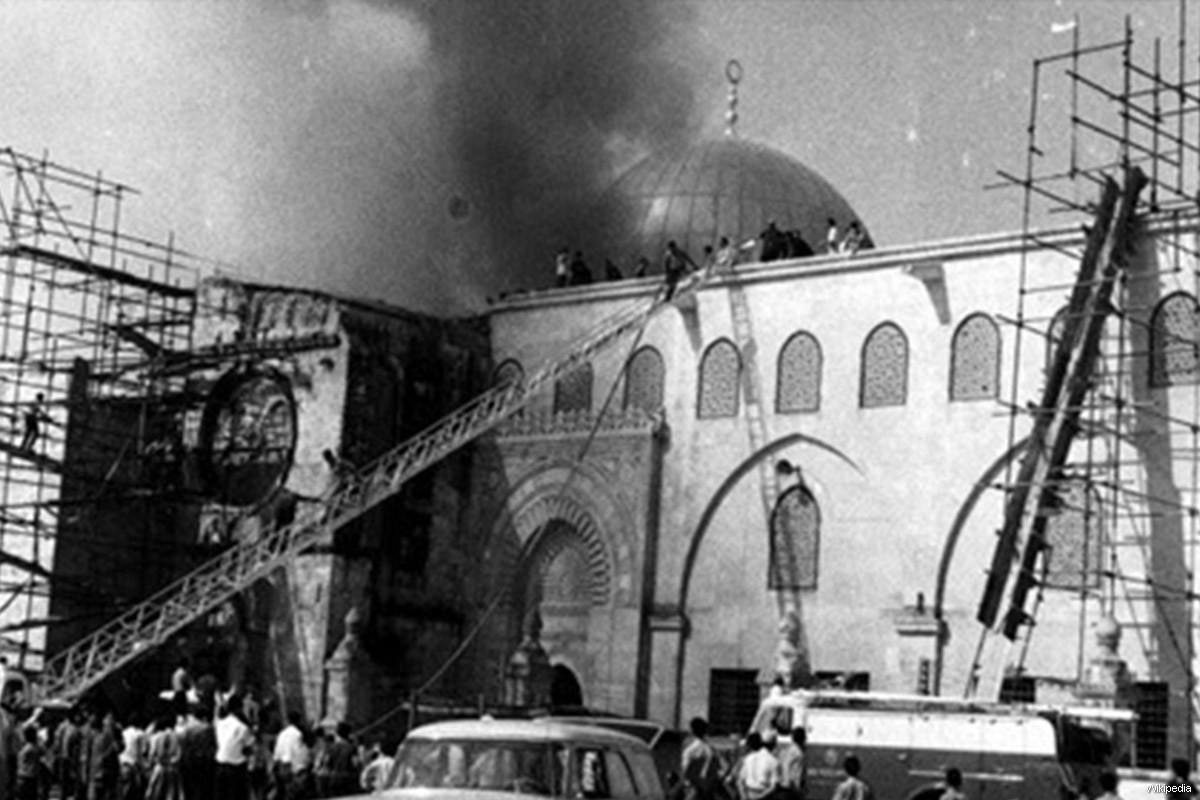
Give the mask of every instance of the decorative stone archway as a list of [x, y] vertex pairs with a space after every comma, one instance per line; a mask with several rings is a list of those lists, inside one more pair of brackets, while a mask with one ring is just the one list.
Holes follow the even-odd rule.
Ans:
[[[573, 706], [582, 704], [585, 696], [593, 693], [597, 676], [590, 668], [593, 652], [604, 641], [612, 594], [610, 589], [611, 567], [606, 549], [590, 519], [577, 513], [561, 513], [546, 518], [526, 547], [518, 567], [512, 574], [514, 579], [510, 618], [522, 617], [536, 610], [543, 621], [541, 639], [547, 653], [557, 661], [564, 658], [571, 663], [585, 665], [582, 675], [571, 674]], [[543, 507], [533, 516], [540, 519], [547, 509]], [[556, 511], [567, 512], [568, 508], [560, 507]]]
[[[551, 661], [567, 665], [577, 677], [585, 703], [622, 713], [634, 712], [642, 657], [643, 554], [647, 488], [651, 481], [628, 480], [648, 466], [651, 453], [630, 451], [609, 439], [589, 460], [539, 457], [546, 443], [511, 442], [507, 470], [520, 476], [484, 510], [487, 535], [479, 555], [478, 597], [495, 598], [493, 621], [480, 635], [477, 662], [481, 671], [510, 657], [520, 638], [520, 620], [534, 607], [545, 621], [542, 642]], [[645, 445], [641, 431], [635, 444]]]

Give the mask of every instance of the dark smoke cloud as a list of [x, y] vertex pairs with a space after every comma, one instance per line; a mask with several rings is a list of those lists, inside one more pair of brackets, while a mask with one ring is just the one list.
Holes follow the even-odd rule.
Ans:
[[437, 313], [461, 313], [482, 308], [485, 295], [552, 283], [552, 252], [564, 242], [594, 252], [592, 200], [623, 163], [690, 130], [693, 62], [691, 7], [681, 2], [610, 0], [286, 0], [267, 4], [193, 0], [179, 3], [89, 3], [49, 0], [36, 3], [0, 3], [0, 73], [13, 79], [0, 82], [0, 143], [132, 185], [142, 192], [122, 210], [123, 229], [156, 241], [174, 230], [179, 247], [235, 265], [233, 273], [255, 280], [320, 289]]
[[438, 123], [443, 127], [458, 183], [454, 190], [459, 214], [466, 213], [471, 236], [478, 237], [490, 274], [476, 277], [492, 290], [544, 287], [551, 282], [553, 253], [561, 245], [584, 249], [594, 272], [600, 272], [605, 243], [599, 237], [607, 222], [596, 199], [632, 157], [691, 137], [697, 123], [692, 109], [698, 50], [691, 44], [692, 9], [685, 4], [622, 0], [433, 0], [420, 6], [418, 16], [428, 22], [440, 79], [435, 102]]

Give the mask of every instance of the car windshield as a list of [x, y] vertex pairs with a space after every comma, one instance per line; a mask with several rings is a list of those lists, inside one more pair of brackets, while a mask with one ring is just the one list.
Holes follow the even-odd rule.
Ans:
[[561, 796], [557, 790], [563, 786], [563, 765], [566, 761], [565, 750], [546, 742], [516, 742], [485, 740], [430, 740], [409, 738], [399, 748], [389, 786], [393, 788], [454, 788], [516, 792], [554, 797]]

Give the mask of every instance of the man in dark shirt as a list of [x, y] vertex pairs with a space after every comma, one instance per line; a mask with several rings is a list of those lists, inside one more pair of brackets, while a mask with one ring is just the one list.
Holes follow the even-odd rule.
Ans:
[[666, 294], [664, 299], [670, 300], [674, 293], [678, 283], [690, 268], [695, 269], [696, 265], [684, 251], [677, 246], [674, 240], [668, 242], [667, 249], [664, 259], [664, 267]]
[[770, 220], [767, 226], [759, 236], [761, 244], [760, 255], [760, 261], [767, 262], [786, 258], [788, 245], [786, 236], [777, 226], [775, 220]]

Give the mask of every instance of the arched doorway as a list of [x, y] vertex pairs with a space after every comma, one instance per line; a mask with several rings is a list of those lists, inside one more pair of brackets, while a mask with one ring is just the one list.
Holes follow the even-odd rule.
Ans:
[[568, 667], [560, 663], [552, 665], [553, 672], [550, 693], [551, 705], [558, 708], [569, 707], [578, 707], [583, 705], [583, 697], [582, 688], [573, 671]]
[[552, 662], [557, 664], [552, 677], [551, 700], [554, 705], [582, 705], [585, 685], [594, 678], [586, 671], [578, 675], [563, 663], [586, 664], [590, 661], [588, 644], [593, 625], [592, 610], [597, 597], [607, 593], [604, 570], [594, 563], [603, 553], [589, 548], [578, 526], [560, 517], [555, 517], [546, 521], [536, 535], [537, 541], [524, 567], [522, 614], [537, 609], [543, 623], [541, 642]]

